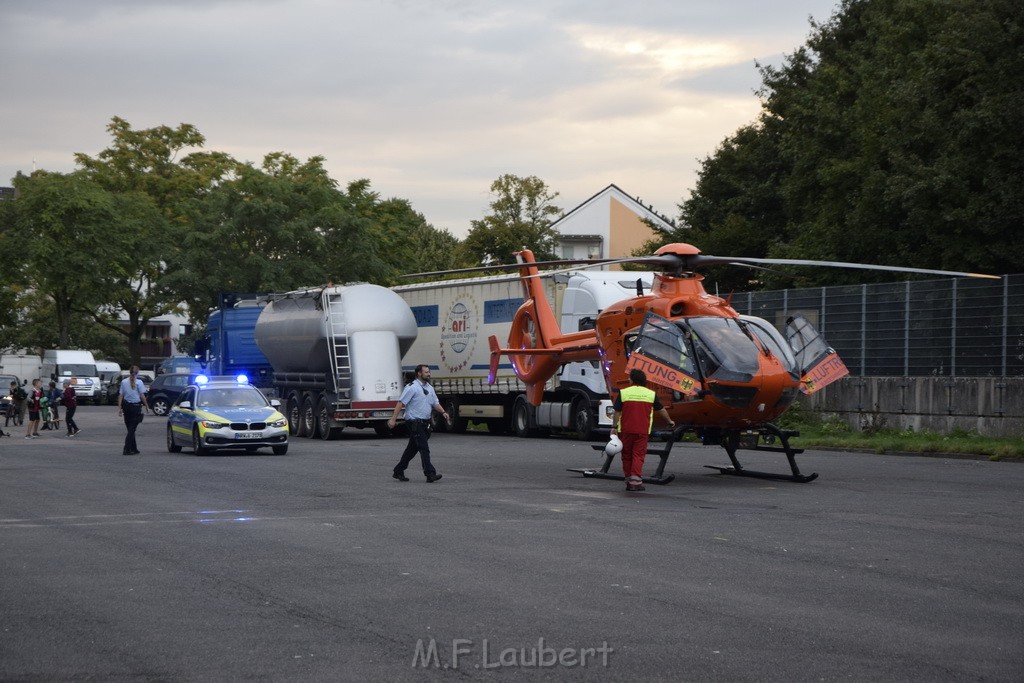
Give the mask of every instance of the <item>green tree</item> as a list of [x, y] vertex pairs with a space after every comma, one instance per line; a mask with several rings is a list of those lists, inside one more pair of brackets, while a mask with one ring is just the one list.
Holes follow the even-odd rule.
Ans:
[[[194, 126], [182, 124], [175, 128], [164, 126], [135, 130], [123, 119], [115, 117], [107, 127], [113, 138], [112, 145], [93, 158], [81, 153], [74, 156], [83, 174], [116, 197], [120, 216], [132, 227], [123, 242], [107, 247], [131, 258], [131, 266], [116, 274], [119, 284], [117, 295], [107, 300], [107, 305], [96, 312], [95, 320], [126, 336], [131, 362], [137, 363], [141, 355], [141, 342], [149, 321], [162, 315], [181, 312], [182, 292], [172, 286], [171, 269], [181, 261], [181, 252], [191, 231], [187, 213], [188, 203], [210, 193], [237, 168], [237, 163], [224, 153], [195, 151], [178, 158], [186, 150], [203, 146], [205, 140]], [[109, 319], [122, 311], [128, 317], [127, 329]]]
[[[27, 290], [44, 295], [52, 304], [52, 338], [57, 347], [69, 347], [72, 339], [72, 323], [76, 314], [89, 313], [99, 320], [104, 303], [118, 297], [118, 276], [131, 268], [132, 253], [126, 248], [134, 241], [126, 204], [81, 173], [63, 174], [38, 171], [29, 176], [19, 175], [14, 181], [18, 196], [14, 203], [14, 226], [21, 240], [20, 252], [24, 260], [21, 276]], [[102, 268], [95, 257], [100, 254], [105, 256]], [[45, 340], [37, 339], [37, 344], [42, 346]]]
[[199, 323], [207, 310], [216, 305], [218, 293], [225, 291], [258, 292], [288, 290], [334, 282], [365, 280], [374, 281], [383, 278], [386, 269], [371, 235], [372, 221], [363, 205], [372, 205], [374, 200], [361, 184], [354, 184], [348, 194], [339, 191], [323, 166], [323, 157], [314, 157], [304, 162], [284, 153], [268, 154], [259, 168], [249, 164], [238, 164], [233, 176], [189, 204], [188, 219], [193, 228], [184, 235], [183, 247], [168, 278], [171, 288], [185, 300]]
[[0, 201], [0, 350], [21, 346], [17, 339], [20, 310], [18, 300], [24, 289], [22, 273], [24, 259], [21, 249], [22, 243], [17, 233], [14, 201]]
[[397, 198], [381, 200], [378, 194], [370, 190], [369, 180], [362, 179], [349, 184], [346, 194], [351, 206], [370, 221], [369, 234], [372, 239], [375, 251], [382, 263], [383, 272], [379, 282], [383, 284], [402, 283], [400, 276], [410, 273], [459, 268], [469, 264], [464, 262], [459, 240], [448, 232], [434, 228], [421, 213], [415, 211], [408, 200]]
[[526, 247], [533, 251], [538, 260], [556, 258], [558, 232], [550, 226], [563, 211], [552, 203], [559, 193], [552, 192], [544, 182], [535, 176], [521, 177], [506, 173], [494, 181], [490, 188], [493, 199], [490, 205], [492, 212], [480, 220], [472, 221], [470, 230], [462, 245], [468, 260], [475, 264], [484, 263], [514, 263], [512, 254]]
[[[771, 134], [772, 125], [767, 123], [759, 126], [746, 126], [724, 141], [714, 154], [703, 161], [698, 177], [696, 188], [691, 197], [680, 205], [680, 226], [669, 235], [644, 247], [637, 255], [647, 255], [664, 244], [675, 242], [691, 243], [706, 254], [728, 256], [768, 257], [773, 245], [786, 240], [786, 219], [784, 203], [780, 191], [780, 179], [785, 171], [778, 154], [777, 136]], [[748, 289], [763, 279], [764, 272], [729, 266], [718, 266], [707, 274], [708, 281], [722, 290]]]
[[[715, 235], [756, 251], [765, 247], [769, 256], [824, 259], [989, 272], [1018, 272], [1022, 264], [1024, 197], [1018, 180], [1024, 172], [1024, 6], [1015, 0], [977, 0], [968, 4], [946, 0], [844, 0], [833, 18], [814, 27], [809, 40], [779, 67], [762, 67], [764, 111], [756, 124], [740, 132], [704, 163], [696, 190], [681, 206], [684, 225], [703, 238]], [[800, 269], [820, 285], [863, 280], [873, 277], [863, 272]], [[890, 273], [878, 273], [874, 279], [892, 279]], [[714, 236], [705, 244], [719, 245]]]

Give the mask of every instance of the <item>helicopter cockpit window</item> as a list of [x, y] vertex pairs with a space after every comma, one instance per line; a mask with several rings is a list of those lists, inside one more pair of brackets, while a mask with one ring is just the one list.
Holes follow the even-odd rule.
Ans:
[[649, 313], [643, 326], [631, 341], [627, 334], [627, 352], [640, 354], [675, 369], [680, 370], [692, 377], [698, 377], [693, 348], [689, 340], [689, 331], [671, 321]]
[[799, 368], [803, 371], [812, 367], [829, 355], [832, 351], [819, 332], [802, 316], [795, 316], [787, 319], [787, 340], [792, 348]]
[[735, 319], [715, 317], [698, 317], [685, 320], [696, 336], [696, 348], [705, 376], [728, 381], [750, 382], [759, 369], [758, 356], [760, 350]]
[[756, 336], [761, 343], [771, 354], [777, 358], [784, 368], [796, 380], [800, 380], [800, 369], [793, 353], [782, 334], [766, 320], [752, 316], [740, 316], [742, 320], [748, 325], [748, 329]]

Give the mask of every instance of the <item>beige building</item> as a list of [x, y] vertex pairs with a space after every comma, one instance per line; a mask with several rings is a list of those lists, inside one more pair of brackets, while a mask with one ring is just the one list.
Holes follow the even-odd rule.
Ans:
[[644, 220], [648, 221], [660, 230], [669, 231], [674, 228], [669, 219], [643, 204], [640, 199], [629, 196], [615, 184], [611, 184], [562, 216], [552, 225], [560, 234], [558, 245], [558, 255], [563, 258], [615, 258], [626, 257], [655, 236], [655, 231]]

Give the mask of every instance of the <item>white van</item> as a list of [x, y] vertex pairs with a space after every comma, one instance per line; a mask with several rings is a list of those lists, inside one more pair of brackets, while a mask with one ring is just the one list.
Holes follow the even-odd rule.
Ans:
[[101, 389], [101, 383], [96, 362], [91, 352], [79, 350], [45, 350], [42, 360], [42, 378], [45, 386], [50, 381], [56, 381], [58, 388], [65, 379], [70, 379], [78, 400], [99, 403], [102, 396]]
[[0, 374], [18, 376], [20, 384], [31, 383], [33, 379], [46, 377], [42, 374], [42, 362], [40, 356], [20, 353], [9, 353], [0, 355]]

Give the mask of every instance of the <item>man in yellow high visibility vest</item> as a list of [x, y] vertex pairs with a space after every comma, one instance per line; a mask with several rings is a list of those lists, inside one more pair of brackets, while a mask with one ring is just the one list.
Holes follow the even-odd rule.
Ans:
[[621, 456], [627, 491], [644, 491], [642, 470], [647, 450], [648, 441], [653, 421], [653, 415], [655, 411], [672, 427], [676, 426], [654, 391], [646, 387], [646, 374], [638, 369], [632, 369], [629, 374], [631, 385], [621, 390], [615, 399], [614, 406], [615, 412], [611, 434], [618, 434], [623, 444]]

